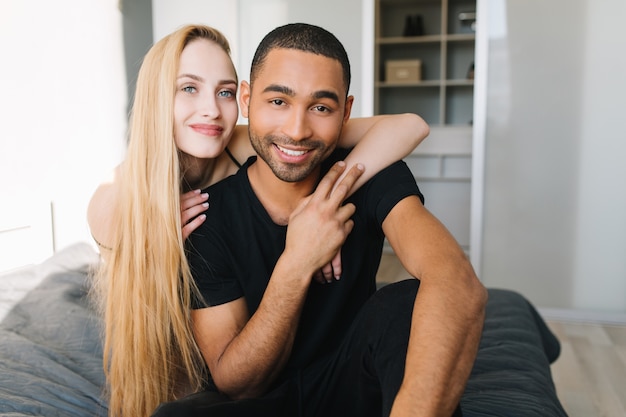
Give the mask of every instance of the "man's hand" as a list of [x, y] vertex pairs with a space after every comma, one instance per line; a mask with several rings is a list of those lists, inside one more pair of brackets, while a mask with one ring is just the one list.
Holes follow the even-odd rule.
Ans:
[[309, 268], [313, 273], [328, 264], [335, 256], [348, 235], [351, 231], [354, 224], [350, 217], [354, 214], [355, 208], [353, 204], [342, 205], [351, 188], [363, 172], [363, 166], [359, 164], [353, 166], [331, 194], [333, 188], [338, 179], [346, 168], [345, 163], [341, 161], [334, 165], [319, 183], [314, 193], [302, 201], [290, 216], [286, 242], [285, 254], [301, 259], [303, 263], [303, 268]]
[[201, 214], [209, 207], [208, 198], [208, 194], [203, 193], [199, 190], [193, 190], [181, 195], [181, 214], [182, 234], [183, 240], [186, 240], [192, 232], [202, 224], [206, 218], [206, 214]]

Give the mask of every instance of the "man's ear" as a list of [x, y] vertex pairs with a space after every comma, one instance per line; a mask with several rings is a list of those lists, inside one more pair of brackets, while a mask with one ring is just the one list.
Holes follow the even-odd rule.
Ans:
[[250, 101], [251, 87], [247, 81], [243, 80], [240, 84], [239, 105], [241, 114], [244, 118], [248, 118], [249, 102]]
[[344, 111], [343, 122], [344, 126], [350, 117], [352, 107], [354, 100], [354, 96], [351, 95], [346, 98], [346, 102]]

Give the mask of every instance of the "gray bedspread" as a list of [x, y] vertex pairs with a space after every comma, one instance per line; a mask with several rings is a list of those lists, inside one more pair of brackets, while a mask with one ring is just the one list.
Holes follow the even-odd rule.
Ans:
[[[102, 347], [100, 341], [100, 323], [88, 301], [88, 264], [49, 274], [14, 307], [0, 324], [0, 416], [73, 416], [80, 417], [105, 416], [108, 408], [103, 397]], [[464, 417], [562, 417], [566, 415], [557, 397], [550, 370], [550, 363], [557, 359], [560, 351], [559, 342], [549, 330], [533, 306], [520, 294], [506, 290], [490, 289], [486, 321], [478, 357], [461, 403]]]
[[0, 324], [0, 416], [78, 416], [107, 416], [106, 403], [103, 399], [104, 376], [102, 366], [102, 349], [100, 341], [100, 323], [88, 301], [88, 278], [89, 264], [83, 247], [73, 247], [54, 256], [39, 270], [49, 274], [12, 309]]

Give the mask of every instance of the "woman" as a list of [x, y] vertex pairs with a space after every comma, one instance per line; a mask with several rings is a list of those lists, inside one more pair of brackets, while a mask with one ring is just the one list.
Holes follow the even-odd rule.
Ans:
[[[185, 237], [204, 220], [198, 214], [206, 210], [208, 197], [196, 191], [236, 172], [239, 162], [253, 154], [245, 126], [235, 126], [238, 114], [236, 98], [237, 76], [229, 54], [229, 43], [219, 32], [209, 27], [195, 25], [183, 27], [155, 44], [147, 54], [139, 72], [130, 126], [130, 137], [126, 159], [116, 170], [113, 182], [99, 186], [90, 203], [88, 218], [92, 233], [103, 249], [104, 260], [96, 286], [105, 320], [104, 363], [110, 395], [109, 415], [146, 416], [159, 404], [199, 389], [206, 374], [206, 368], [192, 334], [190, 319], [190, 304], [195, 288], [185, 256], [183, 245]], [[347, 167], [358, 161], [366, 167], [357, 187], [382, 168], [407, 155], [428, 133], [428, 126], [416, 115], [397, 115], [352, 120], [343, 130], [340, 146], [355, 148], [346, 160]], [[395, 138], [393, 146], [384, 143], [386, 138]], [[311, 111], [325, 111], [321, 106], [315, 106]]]

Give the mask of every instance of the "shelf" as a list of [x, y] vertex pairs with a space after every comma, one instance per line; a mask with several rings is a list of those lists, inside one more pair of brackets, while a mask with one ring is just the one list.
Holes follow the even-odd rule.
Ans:
[[412, 87], [441, 87], [441, 81], [437, 80], [424, 80], [426, 81], [403, 82], [378, 82], [374, 85], [379, 88], [389, 88]]
[[407, 44], [430, 43], [436, 43], [444, 41], [451, 42], [475, 42], [475, 34], [465, 34], [461, 33], [459, 34], [433, 35], [415, 36], [397, 36], [376, 38], [376, 43], [380, 45]]
[[446, 80], [442, 83], [446, 86], [467, 86], [472, 87], [474, 84], [474, 80], [466, 79], [452, 79], [450, 80]]
[[448, 34], [442, 36], [442, 39], [448, 42], [475, 42], [476, 37], [475, 34]]
[[424, 36], [406, 36], [382, 37], [376, 39], [376, 43], [380, 45], [401, 44], [406, 44], [429, 43], [438, 43], [442, 41], [443, 37], [442, 35], [426, 35]]
[[436, 80], [431, 80], [408, 82], [385, 82], [383, 81], [375, 83], [375, 87], [380, 88], [391, 88], [410, 87], [414, 87], [418, 88], [423, 87], [428, 87], [455, 86], [462, 86], [473, 87], [474, 83], [474, 80], [462, 79], [457, 79], [455, 80], [446, 80], [442, 81]]

